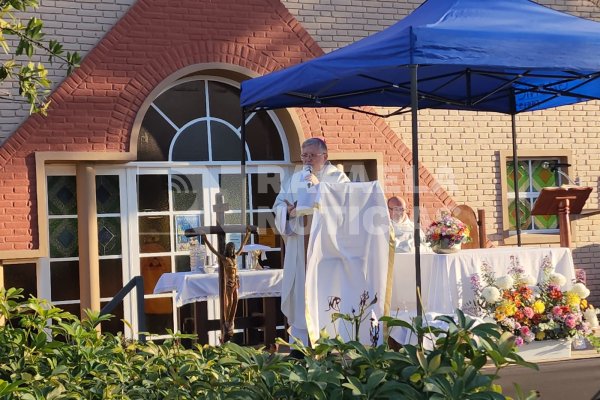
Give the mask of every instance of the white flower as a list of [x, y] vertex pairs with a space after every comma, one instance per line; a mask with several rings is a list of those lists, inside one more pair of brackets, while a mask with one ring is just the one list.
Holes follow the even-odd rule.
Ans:
[[482, 290], [481, 295], [487, 303], [494, 304], [498, 302], [501, 298], [501, 295], [499, 289], [493, 286], [487, 286]]
[[536, 284], [537, 283], [537, 279], [534, 277], [528, 274], [527, 273], [524, 277], [525, 284], [528, 286], [532, 286]]
[[379, 324], [378, 318], [377, 318], [375, 313], [373, 309], [371, 311], [371, 316], [370, 320], [371, 326], [372, 329], [377, 328]]
[[494, 285], [499, 289], [501, 290], [506, 289], [510, 289], [514, 285], [514, 281], [512, 277], [508, 275], [503, 275], [505, 276], [498, 277], [496, 280]]
[[532, 276], [528, 274], [523, 274], [519, 275], [518, 280], [516, 283], [519, 285], [532, 286], [536, 284], [537, 280]]
[[578, 295], [581, 299], [585, 299], [586, 298], [590, 295], [590, 291], [583, 283], [579, 282], [574, 284], [570, 291], [571, 292]]
[[599, 326], [598, 318], [596, 312], [596, 311], [593, 306], [591, 306], [583, 312], [584, 316], [584, 318], [589, 324], [590, 328], [595, 328]]
[[566, 284], [566, 280], [565, 276], [559, 273], [553, 272], [555, 273], [551, 273], [548, 279], [548, 283], [554, 284], [560, 287]]

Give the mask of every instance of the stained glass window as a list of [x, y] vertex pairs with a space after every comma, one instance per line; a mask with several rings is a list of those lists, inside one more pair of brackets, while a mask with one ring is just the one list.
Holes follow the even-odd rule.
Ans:
[[76, 179], [75, 176], [48, 176], [47, 180], [48, 198], [48, 209], [49, 215], [73, 215], [77, 213]]
[[50, 257], [55, 258], [59, 258], [78, 257], [78, 226], [76, 218], [61, 218], [59, 219], [53, 219], [49, 220]]
[[[556, 215], [544, 216], [537, 216], [531, 215], [531, 211], [539, 195], [542, 188], [547, 187], [557, 186], [561, 184], [559, 173], [548, 168], [548, 164], [554, 163], [558, 161], [557, 159], [520, 159], [518, 163], [517, 178], [519, 194], [519, 209], [520, 229], [523, 231], [532, 233], [553, 232], [558, 228], [558, 220]], [[507, 161], [507, 177], [509, 222], [511, 231], [515, 231], [517, 227], [514, 170], [514, 163], [512, 161]]]
[[119, 175], [98, 175], [96, 178], [96, 187], [97, 209], [97, 214], [119, 213], [120, 211]]

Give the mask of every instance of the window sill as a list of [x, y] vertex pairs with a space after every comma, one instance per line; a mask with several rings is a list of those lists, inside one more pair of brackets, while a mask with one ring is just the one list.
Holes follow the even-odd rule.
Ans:
[[[521, 244], [556, 244], [560, 243], [560, 234], [525, 234], [521, 233]], [[517, 234], [503, 238], [503, 245], [517, 245]]]

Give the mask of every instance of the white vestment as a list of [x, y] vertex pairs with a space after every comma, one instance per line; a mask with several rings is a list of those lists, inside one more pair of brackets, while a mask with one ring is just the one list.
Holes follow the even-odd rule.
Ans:
[[[415, 252], [414, 235], [414, 223], [406, 215], [403, 220], [399, 222], [391, 221], [395, 236], [395, 252], [400, 253]], [[421, 250], [426, 245], [425, 240], [425, 236], [420, 229], [420, 234]]]
[[[293, 204], [298, 200], [298, 192], [306, 191], [307, 183], [304, 179], [306, 172], [302, 170], [294, 173], [288, 181], [283, 184], [282, 189], [276, 199], [274, 206], [276, 216], [275, 224], [285, 243], [284, 269], [281, 296], [281, 310], [286, 317], [290, 326], [300, 329], [306, 329], [305, 310], [305, 272], [306, 268], [304, 242], [305, 237], [302, 217], [288, 218], [286, 200]], [[316, 175], [320, 182], [329, 183], [340, 183], [349, 182], [348, 177], [342, 172], [328, 162], [323, 167]], [[316, 190], [322, 184], [318, 184], [310, 190]]]
[[[390, 240], [390, 223], [385, 196], [378, 182], [331, 184], [320, 184], [317, 200], [318, 205], [313, 218], [308, 249], [308, 256], [306, 278], [306, 301], [308, 330], [311, 344], [319, 338], [320, 330], [325, 329], [331, 336], [340, 335], [343, 340], [355, 340], [354, 327], [347, 321], [339, 319], [332, 324], [332, 313], [351, 314], [359, 312], [361, 294], [368, 293], [367, 305], [377, 296], [377, 302], [372, 306], [366, 308], [364, 315], [365, 319], [360, 325], [359, 340], [365, 344], [371, 344], [371, 339], [369, 334], [371, 311], [379, 318], [387, 311], [386, 302], [391, 294], [391, 285], [393, 258], [393, 244]], [[378, 343], [382, 342], [384, 330], [380, 327]]]

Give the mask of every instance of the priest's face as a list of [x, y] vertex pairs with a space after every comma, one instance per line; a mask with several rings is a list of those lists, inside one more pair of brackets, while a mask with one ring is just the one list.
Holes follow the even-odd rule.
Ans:
[[302, 151], [301, 158], [303, 165], [311, 165], [313, 173], [320, 171], [324, 165], [327, 160], [327, 152], [320, 149], [320, 147], [316, 145], [309, 145], [302, 147]]
[[390, 214], [391, 219], [396, 222], [401, 222], [406, 216], [406, 208], [407, 206], [405, 201], [396, 197], [392, 197], [388, 202], [388, 207]]

